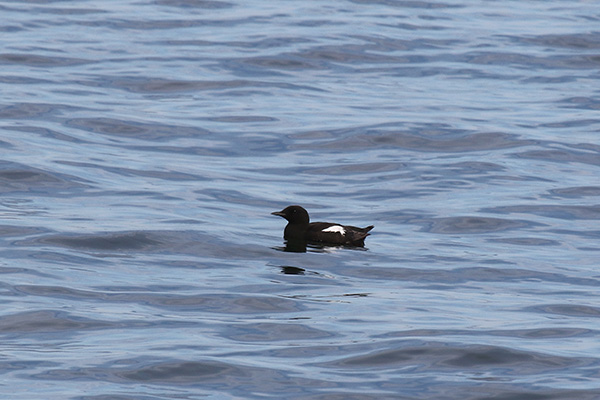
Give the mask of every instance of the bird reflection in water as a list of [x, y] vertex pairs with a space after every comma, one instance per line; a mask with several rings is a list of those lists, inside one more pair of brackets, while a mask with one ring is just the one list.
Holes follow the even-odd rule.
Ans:
[[299, 267], [289, 266], [281, 266], [281, 271], [283, 274], [290, 275], [304, 275], [306, 271], [305, 269]]
[[284, 246], [279, 246], [273, 247], [273, 249], [284, 252], [305, 253], [305, 252], [324, 253], [329, 253], [334, 250], [341, 249], [346, 249], [362, 251], [366, 251], [369, 249], [365, 247], [360, 247], [349, 245], [334, 245], [317, 242], [308, 242], [303, 240], [297, 239], [289, 239], [284, 241]]

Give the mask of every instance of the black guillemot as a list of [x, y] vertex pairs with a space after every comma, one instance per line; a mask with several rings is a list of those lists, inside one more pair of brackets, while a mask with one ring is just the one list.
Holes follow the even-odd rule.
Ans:
[[284, 231], [284, 239], [289, 240], [303, 240], [309, 242], [315, 242], [332, 244], [337, 245], [348, 245], [352, 246], [363, 247], [365, 238], [369, 235], [369, 231], [375, 227], [372, 225], [364, 228], [325, 222], [314, 222], [310, 223], [308, 212], [302, 207], [297, 205], [291, 205], [280, 211], [271, 213], [286, 219], [288, 223]]

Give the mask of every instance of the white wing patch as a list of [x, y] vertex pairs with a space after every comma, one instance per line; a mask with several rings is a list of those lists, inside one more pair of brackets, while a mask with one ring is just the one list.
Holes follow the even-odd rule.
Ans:
[[344, 235], [346, 232], [346, 231], [342, 226], [336, 225], [334, 225], [322, 230], [322, 232], [336, 232], [342, 234], [340, 235]]

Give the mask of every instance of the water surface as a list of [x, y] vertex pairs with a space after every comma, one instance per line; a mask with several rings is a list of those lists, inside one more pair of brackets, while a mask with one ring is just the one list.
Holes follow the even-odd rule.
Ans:
[[[380, 399], [597, 399], [600, 395], [599, 243], [600, 191], [599, 95], [600, 35], [594, 2], [364, 1], [261, 2], [164, 0], [150, 2], [52, 1], [2, 2], [0, 66], [0, 302], [2, 396], [14, 399], [195, 399], [199, 398]], [[269, 214], [290, 204], [302, 204], [316, 220], [375, 227], [364, 249], [311, 246], [303, 253], [284, 252], [283, 220]]]

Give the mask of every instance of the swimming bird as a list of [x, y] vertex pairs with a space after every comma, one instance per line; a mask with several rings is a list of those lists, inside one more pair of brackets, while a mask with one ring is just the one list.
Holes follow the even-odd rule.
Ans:
[[274, 215], [280, 216], [286, 219], [288, 223], [284, 231], [284, 239], [289, 240], [303, 240], [309, 242], [317, 242], [338, 245], [348, 245], [352, 246], [363, 247], [365, 238], [369, 235], [369, 231], [375, 226], [371, 225], [364, 228], [360, 228], [353, 226], [324, 222], [310, 222], [309, 215], [307, 211], [302, 207], [298, 205], [291, 205], [280, 211], [270, 213]]

